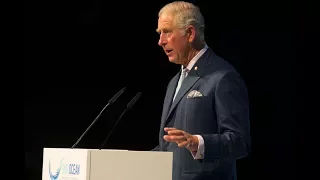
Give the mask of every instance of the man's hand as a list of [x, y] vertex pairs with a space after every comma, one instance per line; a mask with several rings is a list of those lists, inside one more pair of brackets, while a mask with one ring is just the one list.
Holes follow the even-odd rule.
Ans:
[[199, 141], [197, 137], [186, 132], [175, 128], [171, 128], [167, 127], [163, 129], [168, 133], [168, 135], [164, 135], [164, 139], [169, 142], [173, 142], [177, 143], [178, 147], [185, 147], [190, 150], [190, 151], [195, 152], [199, 149], [198, 148]]

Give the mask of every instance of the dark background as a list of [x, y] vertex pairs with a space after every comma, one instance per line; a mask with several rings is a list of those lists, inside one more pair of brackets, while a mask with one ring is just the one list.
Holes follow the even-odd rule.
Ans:
[[[26, 176], [34, 180], [41, 179], [42, 163], [42, 151], [44, 147], [71, 147], [107, 103], [110, 98], [123, 87], [127, 87], [125, 93], [110, 107], [102, 114], [97, 122], [77, 146], [83, 148], [98, 148], [127, 104], [136, 93], [141, 91], [142, 95], [131, 111], [126, 114], [111, 136], [104, 148], [138, 150], [151, 150], [157, 143], [162, 105], [168, 81], [181, 67], [170, 62], [157, 44], [158, 36], [156, 32], [158, 10], [166, 3], [171, 1], [142, 1], [117, 2], [96, 0], [74, 1], [41, 1], [25, 2], [24, 25], [24, 120], [25, 164]], [[200, 1], [194, 3], [199, 5], [206, 22], [206, 43], [219, 55], [235, 66], [241, 74], [248, 86], [251, 115], [252, 147], [253, 152], [246, 158], [238, 161], [238, 180], [251, 179], [295, 179], [296, 156], [294, 135], [296, 123], [295, 98], [296, 94], [295, 79], [295, 38], [298, 27], [291, 4], [263, 3], [259, 1], [242, 2]]]

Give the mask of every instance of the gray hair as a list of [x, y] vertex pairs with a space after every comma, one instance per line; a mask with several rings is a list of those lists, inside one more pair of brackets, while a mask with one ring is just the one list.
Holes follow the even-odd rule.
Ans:
[[200, 41], [204, 41], [205, 39], [204, 33], [205, 25], [204, 19], [200, 11], [200, 8], [191, 3], [182, 1], [175, 1], [168, 4], [167, 4], [159, 11], [158, 16], [160, 17], [162, 13], [167, 13], [173, 16], [174, 18], [174, 24], [177, 28], [181, 29], [185, 29], [188, 25], [193, 25], [198, 33], [197, 36], [198, 37]]

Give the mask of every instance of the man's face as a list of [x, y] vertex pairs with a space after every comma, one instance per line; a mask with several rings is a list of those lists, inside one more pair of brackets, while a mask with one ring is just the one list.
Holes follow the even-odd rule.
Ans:
[[172, 16], [164, 13], [159, 17], [158, 22], [158, 27], [157, 31], [160, 35], [159, 42], [158, 40], [158, 45], [162, 47], [168, 58], [170, 62], [178, 64], [182, 64], [187, 61], [188, 51], [188, 38], [184, 32], [180, 29], [177, 29], [174, 24], [174, 20]]

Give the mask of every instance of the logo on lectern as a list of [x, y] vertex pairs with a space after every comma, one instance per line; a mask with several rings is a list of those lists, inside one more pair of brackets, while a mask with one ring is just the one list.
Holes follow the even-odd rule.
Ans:
[[53, 160], [49, 159], [49, 176], [50, 180], [58, 180], [59, 178], [60, 177], [64, 179], [66, 178], [68, 179], [80, 175], [80, 164], [70, 163], [64, 162], [63, 160], [65, 159], [57, 160]]
[[58, 166], [55, 170], [55, 171], [52, 170], [51, 161], [49, 158], [49, 175], [51, 180], [57, 180], [60, 174], [62, 165], [63, 159], [61, 160], [59, 165]]

